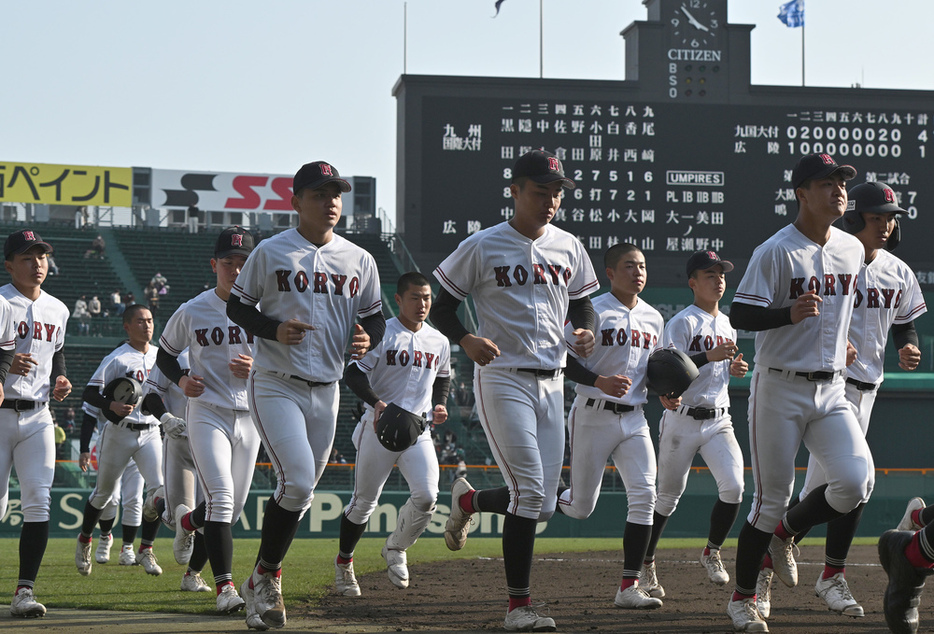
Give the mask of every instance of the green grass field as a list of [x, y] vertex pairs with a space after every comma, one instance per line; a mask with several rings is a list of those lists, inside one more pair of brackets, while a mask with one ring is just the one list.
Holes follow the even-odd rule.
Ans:
[[[74, 564], [75, 540], [65, 538], [51, 539], [38, 576], [36, 591], [38, 599], [49, 607], [91, 609], [214, 614], [213, 594], [180, 592], [180, 582], [186, 568], [175, 563], [171, 547], [171, 533], [156, 541], [155, 553], [164, 571], [160, 577], [148, 576], [140, 566], [125, 567], [116, 564], [120, 543], [114, 545], [110, 564], [93, 564], [91, 576], [79, 576]], [[337, 549], [337, 539], [299, 539], [294, 541], [284, 565], [283, 590], [287, 606], [314, 604], [334, 584], [333, 562]], [[501, 557], [500, 538], [471, 538], [464, 550], [455, 553], [448, 550], [441, 538], [425, 538], [409, 550], [410, 565], [431, 561], [483, 557]], [[569, 539], [543, 538], [536, 541], [536, 555], [563, 552], [609, 551], [621, 549], [622, 539]], [[380, 550], [384, 542], [383, 538], [363, 538], [355, 552], [355, 570], [358, 575], [384, 570]], [[0, 555], [4, 564], [0, 569], [0, 588], [6, 587], [11, 595], [17, 579], [18, 539], [0, 539]], [[237, 587], [253, 568], [259, 539], [239, 539], [234, 542], [234, 579]], [[660, 548], [703, 547], [706, 542], [702, 539], [663, 539]], [[202, 576], [209, 585], [213, 585], [209, 564]], [[854, 544], [875, 544], [875, 538], [858, 538]], [[735, 548], [736, 539], [730, 539], [724, 546], [728, 549]], [[808, 544], [819, 544], [821, 540], [813, 539]]]

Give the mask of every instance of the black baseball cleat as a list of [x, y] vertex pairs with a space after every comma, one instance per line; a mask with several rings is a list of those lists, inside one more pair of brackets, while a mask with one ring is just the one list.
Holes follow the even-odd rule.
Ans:
[[888, 584], [885, 591], [883, 604], [885, 619], [890, 631], [896, 634], [916, 634], [919, 628], [919, 617], [918, 608], [926, 577], [931, 574], [932, 570], [915, 568], [908, 560], [904, 552], [914, 534], [910, 531], [888, 530], [879, 538], [878, 551], [882, 566], [888, 576]]

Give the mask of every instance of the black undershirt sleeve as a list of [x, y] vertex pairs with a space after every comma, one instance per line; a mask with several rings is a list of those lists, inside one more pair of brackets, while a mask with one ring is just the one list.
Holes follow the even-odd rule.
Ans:
[[96, 386], [88, 385], [82, 394], [82, 400], [99, 409], [103, 410], [107, 410], [112, 400], [104, 396]]
[[154, 392], [149, 392], [143, 400], [141, 409], [142, 413], [151, 415], [160, 420], [162, 416], [168, 412], [160, 395]]
[[385, 332], [385, 318], [381, 311], [360, 319], [360, 323], [364, 330], [370, 337], [369, 349], [374, 349], [381, 341]]
[[700, 352], [690, 356], [690, 359], [694, 362], [695, 366], [699, 369], [704, 365], [708, 363], [706, 352]]
[[6, 379], [13, 360], [15, 356], [15, 348], [9, 349], [0, 349], [0, 384], [2, 384]]
[[450, 385], [451, 381], [450, 377], [436, 377], [436, 378], [433, 384], [432, 397], [431, 401], [433, 406], [440, 405], [446, 406], [450, 389]]
[[570, 300], [568, 308], [567, 316], [574, 329], [581, 328], [588, 329], [595, 334], [595, 325], [596, 321], [595, 314], [590, 297], [586, 296], [582, 298], [574, 300]]
[[569, 355], [567, 358], [566, 366], [564, 370], [565, 376], [569, 379], [579, 384], [590, 386], [595, 386], [596, 380], [601, 376], [586, 368], [575, 358]]
[[732, 302], [730, 310], [730, 323], [736, 330], [761, 331], [792, 325], [791, 316], [791, 307], [772, 309], [739, 302]]
[[53, 353], [50, 377], [50, 382], [53, 389], [55, 388], [56, 381], [59, 376], [66, 376], [66, 366], [64, 352], [64, 346]]
[[430, 318], [433, 325], [453, 343], [458, 344], [469, 332], [464, 326], [457, 315], [457, 310], [462, 302], [442, 287], [433, 303], [430, 312]]
[[97, 419], [94, 417], [84, 412], [81, 425], [79, 447], [81, 453], [90, 453], [90, 441], [97, 424]]
[[372, 407], [381, 399], [375, 392], [369, 382], [367, 375], [360, 369], [356, 363], [350, 363], [345, 370], [344, 375], [344, 383], [356, 396]]
[[256, 336], [270, 340], [276, 340], [276, 332], [278, 327], [282, 322], [263, 315], [257, 308], [243, 304], [238, 296], [231, 294], [227, 301], [227, 315], [230, 319]]
[[185, 372], [181, 367], [176, 356], [173, 355], [163, 348], [159, 348], [157, 353], [156, 364], [162, 373], [170, 380], [177, 385], [182, 377], [185, 376]]
[[910, 342], [916, 347], [920, 347], [918, 335], [913, 321], [903, 324], [893, 324], [892, 329], [893, 339], [896, 349], [900, 349]]

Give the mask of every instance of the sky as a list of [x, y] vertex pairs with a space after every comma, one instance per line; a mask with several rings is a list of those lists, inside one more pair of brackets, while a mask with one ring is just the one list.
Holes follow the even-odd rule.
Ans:
[[[307, 161], [328, 160], [344, 174], [377, 177], [377, 206], [395, 215], [396, 102], [391, 91], [401, 74], [625, 80], [624, 28], [647, 17], [642, 0], [506, 0], [494, 20], [494, 0], [268, 0], [262, 3], [237, 0], [163, 0], [159, 2], [32, 0], [4, 3], [0, 37], [7, 55], [0, 87], [0, 161], [288, 174]], [[806, 0], [805, 79], [807, 86], [934, 89], [934, 39], [930, 35], [934, 4], [931, 0]], [[728, 22], [757, 25], [752, 34], [752, 84], [801, 86], [802, 28], [790, 29], [777, 19], [780, 0], [729, 0]], [[544, 52], [540, 57], [540, 6]]]

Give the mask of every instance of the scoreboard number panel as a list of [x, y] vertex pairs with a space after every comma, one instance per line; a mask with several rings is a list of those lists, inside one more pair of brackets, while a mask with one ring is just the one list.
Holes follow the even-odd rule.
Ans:
[[743, 265], [757, 245], [795, 218], [797, 209], [789, 178], [796, 159], [803, 154], [822, 151], [857, 168], [858, 175], [851, 185], [873, 179], [889, 184], [908, 213], [903, 220], [903, 240], [897, 254], [917, 268], [934, 269], [926, 242], [911, 237], [934, 234], [934, 215], [924, 213], [934, 200], [929, 141], [932, 131], [931, 113], [914, 108], [853, 106], [797, 107], [585, 99], [571, 93], [557, 97], [551, 92], [538, 99], [426, 96], [422, 103], [422, 208], [420, 244], [429, 251], [450, 252], [467, 236], [511, 217], [513, 206], [508, 194], [512, 163], [526, 150], [541, 147], [558, 154], [578, 188], [568, 191], [554, 223], [580, 237], [600, 270], [603, 251], [617, 241], [633, 242], [645, 251], [648, 262], [670, 278], [652, 282], [675, 285], [687, 254], [698, 249], [712, 249]]

